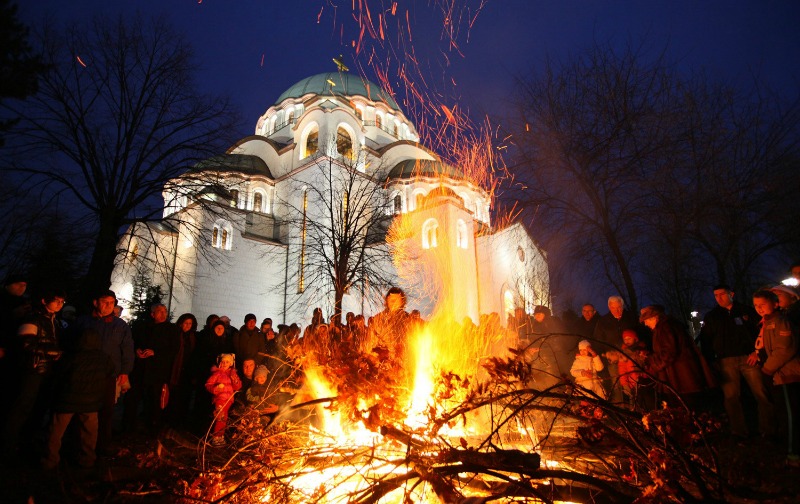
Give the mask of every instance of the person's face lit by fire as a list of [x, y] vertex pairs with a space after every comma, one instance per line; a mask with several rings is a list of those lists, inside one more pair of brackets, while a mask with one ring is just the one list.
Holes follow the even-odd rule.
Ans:
[[729, 289], [717, 289], [713, 291], [715, 299], [719, 306], [728, 309], [732, 308], [734, 295], [733, 291], [727, 290]]
[[266, 382], [267, 377], [266, 374], [260, 373], [259, 375], [255, 376], [254, 381], [258, 384], [263, 386]]
[[214, 334], [218, 337], [223, 337], [225, 333], [225, 328], [224, 324], [218, 324], [214, 326]]
[[770, 300], [765, 298], [759, 297], [753, 297], [753, 305], [757, 313], [762, 317], [773, 314], [776, 310], [777, 304]]
[[623, 303], [618, 300], [612, 300], [608, 302], [609, 312], [617, 319], [621, 318], [623, 314], [623, 307], [624, 309]]
[[653, 316], [648, 318], [643, 321], [644, 323], [649, 329], [654, 330], [658, 322], [658, 318], [657, 316]]
[[594, 316], [596, 312], [595, 308], [591, 305], [584, 305], [581, 312], [583, 317], [587, 321], [591, 320]]
[[7, 292], [13, 296], [18, 297], [22, 296], [25, 292], [27, 288], [27, 283], [23, 281], [18, 281], [20, 282], [15, 282], [10, 284], [5, 287]]
[[100, 317], [106, 317], [112, 314], [116, 303], [116, 299], [110, 296], [106, 296], [94, 300], [93, 304], [94, 304], [96, 314]]
[[246, 328], [249, 330], [254, 330], [254, 329], [256, 325], [256, 320], [254, 319], [249, 319], [245, 324]]
[[780, 290], [772, 290], [777, 295], [780, 308], [784, 310], [788, 309], [791, 306], [796, 302], [798, 298], [790, 294]]
[[255, 361], [252, 359], [246, 359], [242, 364], [242, 371], [244, 375], [248, 378], [252, 378], [253, 374], [255, 370]]
[[546, 317], [546, 314], [542, 312], [539, 312], [534, 314], [534, 318], [538, 323], [542, 323]]
[[162, 306], [157, 306], [152, 310], [151, 315], [155, 323], [157, 324], [165, 322], [167, 319], [167, 311], [166, 307]]
[[181, 327], [181, 331], [185, 333], [189, 332], [192, 328], [193, 324], [192, 320], [189, 317], [182, 322]]
[[48, 301], [42, 300], [45, 310], [49, 313], [56, 313], [61, 310], [65, 303], [65, 299], [61, 297], [56, 296], [52, 300]]
[[402, 295], [398, 293], [393, 293], [388, 295], [386, 302], [387, 307], [388, 311], [392, 312], [400, 310], [403, 308], [403, 302]]
[[232, 367], [233, 363], [232, 359], [229, 357], [223, 357], [220, 361], [218, 367], [220, 370], [225, 371], [229, 370]]

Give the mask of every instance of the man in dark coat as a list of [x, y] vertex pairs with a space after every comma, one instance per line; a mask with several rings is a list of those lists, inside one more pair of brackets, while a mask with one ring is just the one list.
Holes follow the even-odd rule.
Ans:
[[759, 429], [762, 435], [772, 435], [775, 431], [775, 418], [774, 407], [759, 367], [748, 365], [747, 356], [752, 353], [759, 330], [758, 325], [760, 318], [753, 308], [734, 301], [734, 292], [726, 285], [717, 285], [713, 291], [717, 306], [707, 313], [699, 336], [702, 351], [708, 363], [713, 363], [719, 373], [719, 382], [723, 393], [725, 408], [729, 418], [731, 432], [738, 436], [746, 436], [748, 431], [741, 402], [741, 379], [745, 379], [758, 404]]
[[90, 467], [94, 465], [96, 458], [95, 450], [98, 436], [98, 412], [102, 407], [107, 382], [115, 376], [115, 367], [113, 361], [101, 348], [101, 336], [96, 330], [89, 328], [83, 331], [78, 340], [76, 353], [66, 356], [57, 374], [58, 383], [52, 408], [52, 420], [45, 453], [42, 463], [44, 469], [53, 469], [59, 465], [62, 438], [73, 417], [77, 416], [79, 424], [80, 448], [78, 463], [83, 467]]
[[179, 328], [167, 320], [168, 316], [166, 305], [156, 304], [151, 307], [152, 324], [135, 336], [135, 346], [136, 358], [133, 375], [131, 382], [132, 388], [126, 399], [126, 424], [129, 429], [135, 429], [139, 401], [143, 402], [145, 424], [152, 433], [157, 433], [161, 426], [163, 404], [162, 395], [166, 396], [164, 388], [170, 381], [175, 360], [180, 344]]
[[[604, 355], [608, 351], [622, 348], [622, 334], [623, 330], [633, 330], [641, 334], [641, 329], [637, 317], [629, 311], [624, 308], [624, 300], [619, 296], [611, 296], [608, 300], [609, 313], [601, 317], [595, 328], [593, 346], [596, 352], [602, 355], [607, 374], [604, 378], [604, 385], [607, 390], [609, 399], [613, 402], [623, 402], [622, 388], [619, 382], [619, 375], [617, 363], [608, 360]], [[606, 374], [605, 370], [602, 375]]]
[[264, 336], [256, 327], [257, 320], [255, 315], [251, 313], [245, 316], [244, 324], [234, 336], [233, 343], [233, 347], [237, 362], [239, 362], [241, 367], [245, 360], [252, 359], [256, 366], [263, 364], [266, 351], [266, 341]]
[[114, 315], [114, 308], [116, 304], [116, 296], [113, 290], [105, 290], [95, 295], [93, 302], [94, 309], [91, 316], [79, 319], [77, 323], [77, 330], [82, 332], [85, 328], [93, 328], [100, 334], [102, 350], [110, 357], [115, 367], [115, 375], [106, 381], [106, 392], [103, 399], [103, 405], [98, 414], [98, 436], [97, 447], [100, 452], [112, 453], [110, 445], [112, 437], [113, 413], [117, 398], [119, 393], [126, 391], [130, 388], [129, 375], [133, 369], [134, 357], [134, 347], [130, 327], [121, 319]]
[[577, 322], [575, 329], [577, 334], [583, 339], [590, 339], [594, 337], [595, 329], [601, 317], [593, 305], [588, 303], [582, 306], [581, 315]]

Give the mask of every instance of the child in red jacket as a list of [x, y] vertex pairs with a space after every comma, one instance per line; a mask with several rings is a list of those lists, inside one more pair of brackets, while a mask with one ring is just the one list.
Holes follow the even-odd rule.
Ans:
[[233, 402], [234, 393], [241, 389], [242, 384], [235, 369], [234, 354], [221, 354], [218, 358], [218, 365], [211, 368], [211, 375], [205, 385], [207, 390], [213, 395], [214, 415], [214, 421], [211, 444], [215, 446], [225, 445], [224, 435], [227, 424], [228, 412]]

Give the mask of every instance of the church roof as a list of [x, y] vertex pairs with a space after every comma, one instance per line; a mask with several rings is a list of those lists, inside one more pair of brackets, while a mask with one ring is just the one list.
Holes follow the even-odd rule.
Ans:
[[247, 175], [261, 175], [272, 179], [273, 177], [267, 164], [259, 157], [254, 155], [240, 154], [224, 154], [209, 158], [195, 165], [194, 171], [211, 171], [238, 172]]
[[308, 77], [298, 82], [282, 93], [275, 103], [277, 105], [289, 98], [299, 98], [310, 93], [323, 96], [362, 96], [376, 102], [383, 102], [393, 109], [400, 111], [399, 107], [393, 98], [376, 84], [359, 76], [345, 72], [327, 72]]
[[402, 179], [428, 176], [433, 177], [445, 176], [455, 179], [464, 179], [465, 177], [461, 170], [450, 165], [437, 160], [415, 159], [408, 159], [400, 162], [391, 169], [386, 179]]

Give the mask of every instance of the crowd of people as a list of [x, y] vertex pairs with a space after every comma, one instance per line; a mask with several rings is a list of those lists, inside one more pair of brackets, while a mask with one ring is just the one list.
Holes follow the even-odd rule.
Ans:
[[[39, 434], [42, 467], [53, 468], [59, 464], [62, 441], [71, 422], [78, 426], [77, 464], [91, 468], [98, 454], [113, 453], [114, 440], [131, 432], [154, 436], [167, 427], [208, 431], [210, 445], [224, 445], [230, 412], [257, 411], [265, 426], [292, 394], [286, 383], [296, 379], [306, 365], [325, 365], [341, 347], [369, 353], [378, 347], [402, 360], [409, 333], [425, 324], [418, 311], [407, 312], [404, 291], [392, 287], [385, 297], [385, 310], [370, 318], [347, 312], [344, 323], [334, 316], [327, 322], [318, 307], [305, 329], [297, 324], [273, 326], [273, 320], [248, 313], [237, 330], [228, 316], [208, 315], [201, 329], [194, 314], [182, 314], [172, 323], [166, 305], [153, 304], [148, 321], [129, 324], [120, 318], [120, 308], [113, 290], [94, 295], [91, 314], [74, 318], [74, 311], [64, 310], [65, 294], [50, 289], [28, 302], [24, 276], [7, 276], [0, 300], [0, 371], [4, 384], [1, 440], [3, 460], [11, 460]], [[780, 285], [756, 291], [750, 303], [739, 303], [729, 285], [718, 285], [712, 290], [717, 306], [705, 315], [698, 339], [694, 339], [681, 321], [667, 315], [661, 305], [649, 305], [634, 316], [619, 296], [608, 297], [607, 313], [601, 316], [592, 304], [583, 305], [580, 317], [559, 319], [545, 306], [536, 306], [531, 316], [518, 308], [503, 325], [498, 313], [482, 315], [476, 326], [468, 317], [453, 328], [485, 343], [483, 353], [497, 352], [496, 342], [517, 344], [533, 366], [535, 385], [542, 388], [571, 381], [578, 393], [631, 408], [652, 409], [675, 401], [694, 409], [703, 409], [710, 390], [721, 390], [731, 434], [742, 437], [750, 435], [740, 382], [745, 381], [757, 405], [759, 434], [769, 438], [781, 435], [787, 440], [790, 463], [800, 463], [797, 429], [800, 416], [800, 357], [797, 352], [800, 295], [791, 287]]]

